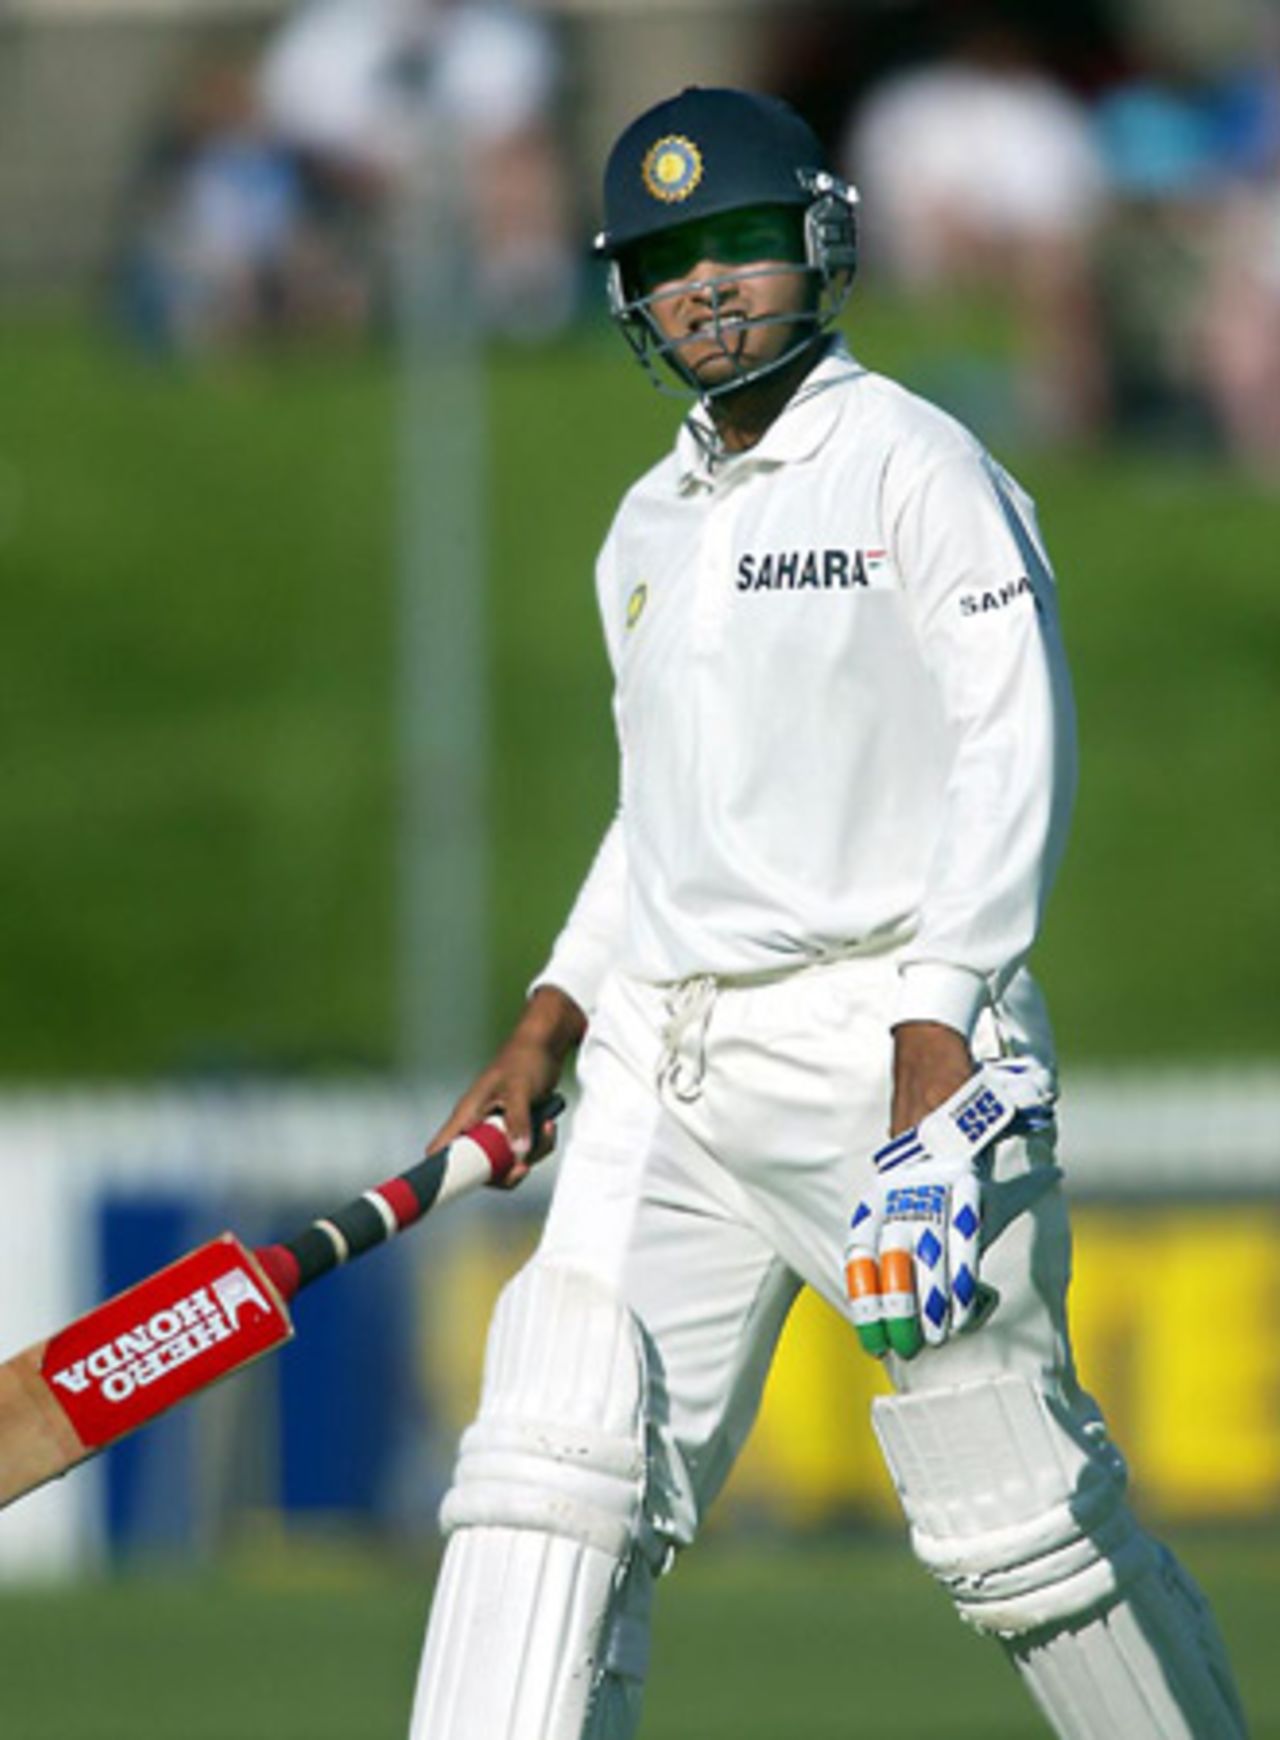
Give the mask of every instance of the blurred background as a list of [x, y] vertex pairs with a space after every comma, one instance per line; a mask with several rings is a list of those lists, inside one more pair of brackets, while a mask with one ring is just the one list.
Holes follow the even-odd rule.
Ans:
[[[1266, 1655], [1280, 1581], [1280, 1264], [1280, 699], [1280, 10], [1272, 0], [544, 0], [0, 0], [0, 1329], [7, 1354], [226, 1225], [261, 1240], [409, 1161], [519, 1007], [614, 806], [614, 748], [590, 567], [621, 490], [670, 442], [680, 410], [648, 387], [609, 328], [590, 248], [603, 153], [633, 113], [690, 82], [750, 84], [799, 105], [863, 195], [864, 266], [844, 327], [857, 355], [960, 414], [1035, 494], [1058, 571], [1082, 717], [1083, 782], [1075, 836], [1035, 964], [1054, 1007], [1064, 1065], [1064, 1150], [1077, 1209], [1076, 1333], [1083, 1369], [1136, 1463], [1138, 1507], [1187, 1544], [1236, 1636], [1259, 1733], [1280, 1733], [1280, 1686]], [[433, 1514], [474, 1396], [488, 1304], [534, 1238], [550, 1175], [512, 1197], [471, 1202], [300, 1304], [301, 1339], [281, 1356], [0, 1518], [0, 1717], [16, 1737], [399, 1734], [433, 1565]], [[803, 1705], [805, 1735], [844, 1734], [837, 1667], [860, 1637], [879, 1671], [858, 1692], [874, 1733], [917, 1733], [890, 1693], [923, 1636], [969, 1687], [950, 1734], [1025, 1733], [1021, 1703], [906, 1562], [865, 1414], [876, 1380], [829, 1313], [803, 1300], [705, 1558], [674, 1577], [660, 1629], [653, 1735], [777, 1734]], [[718, 1691], [698, 1660], [772, 1639]]]

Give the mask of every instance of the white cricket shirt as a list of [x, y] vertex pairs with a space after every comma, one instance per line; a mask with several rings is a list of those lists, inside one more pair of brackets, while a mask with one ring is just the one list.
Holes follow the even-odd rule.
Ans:
[[1005, 985], [1029, 951], [1064, 840], [1074, 783], [1073, 714], [1052, 578], [1028, 497], [958, 422], [887, 379], [865, 370], [836, 343], [753, 450], [711, 463], [687, 419], [672, 452], [626, 495], [599, 557], [596, 585], [614, 681], [621, 773], [619, 810], [539, 982], [558, 985], [589, 1013], [611, 965], [653, 982], [768, 972], [849, 947], [900, 947], [902, 986], [897, 1019], [938, 1019], [968, 1034], [981, 1006]]

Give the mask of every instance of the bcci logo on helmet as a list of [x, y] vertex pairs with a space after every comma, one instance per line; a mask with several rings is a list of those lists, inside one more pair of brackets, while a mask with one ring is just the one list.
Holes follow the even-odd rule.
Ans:
[[700, 183], [703, 173], [702, 154], [691, 140], [681, 135], [666, 135], [651, 146], [642, 163], [642, 177], [646, 188], [653, 197], [665, 203], [678, 203], [689, 197]]

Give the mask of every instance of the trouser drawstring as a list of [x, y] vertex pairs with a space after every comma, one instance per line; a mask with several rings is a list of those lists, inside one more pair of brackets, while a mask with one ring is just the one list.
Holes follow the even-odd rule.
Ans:
[[658, 1088], [668, 1087], [675, 1098], [688, 1104], [700, 1096], [706, 1069], [706, 1036], [718, 989], [716, 977], [700, 974], [675, 985], [665, 996], [668, 1018], [662, 1030], [662, 1047], [657, 1070]]

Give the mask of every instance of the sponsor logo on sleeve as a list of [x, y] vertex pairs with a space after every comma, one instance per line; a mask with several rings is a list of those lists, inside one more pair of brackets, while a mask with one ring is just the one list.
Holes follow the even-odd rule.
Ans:
[[1014, 581], [1006, 582], [997, 588], [967, 592], [960, 595], [959, 608], [962, 616], [973, 617], [1004, 609], [1023, 596], [1035, 598], [1028, 577], [1024, 575]]

